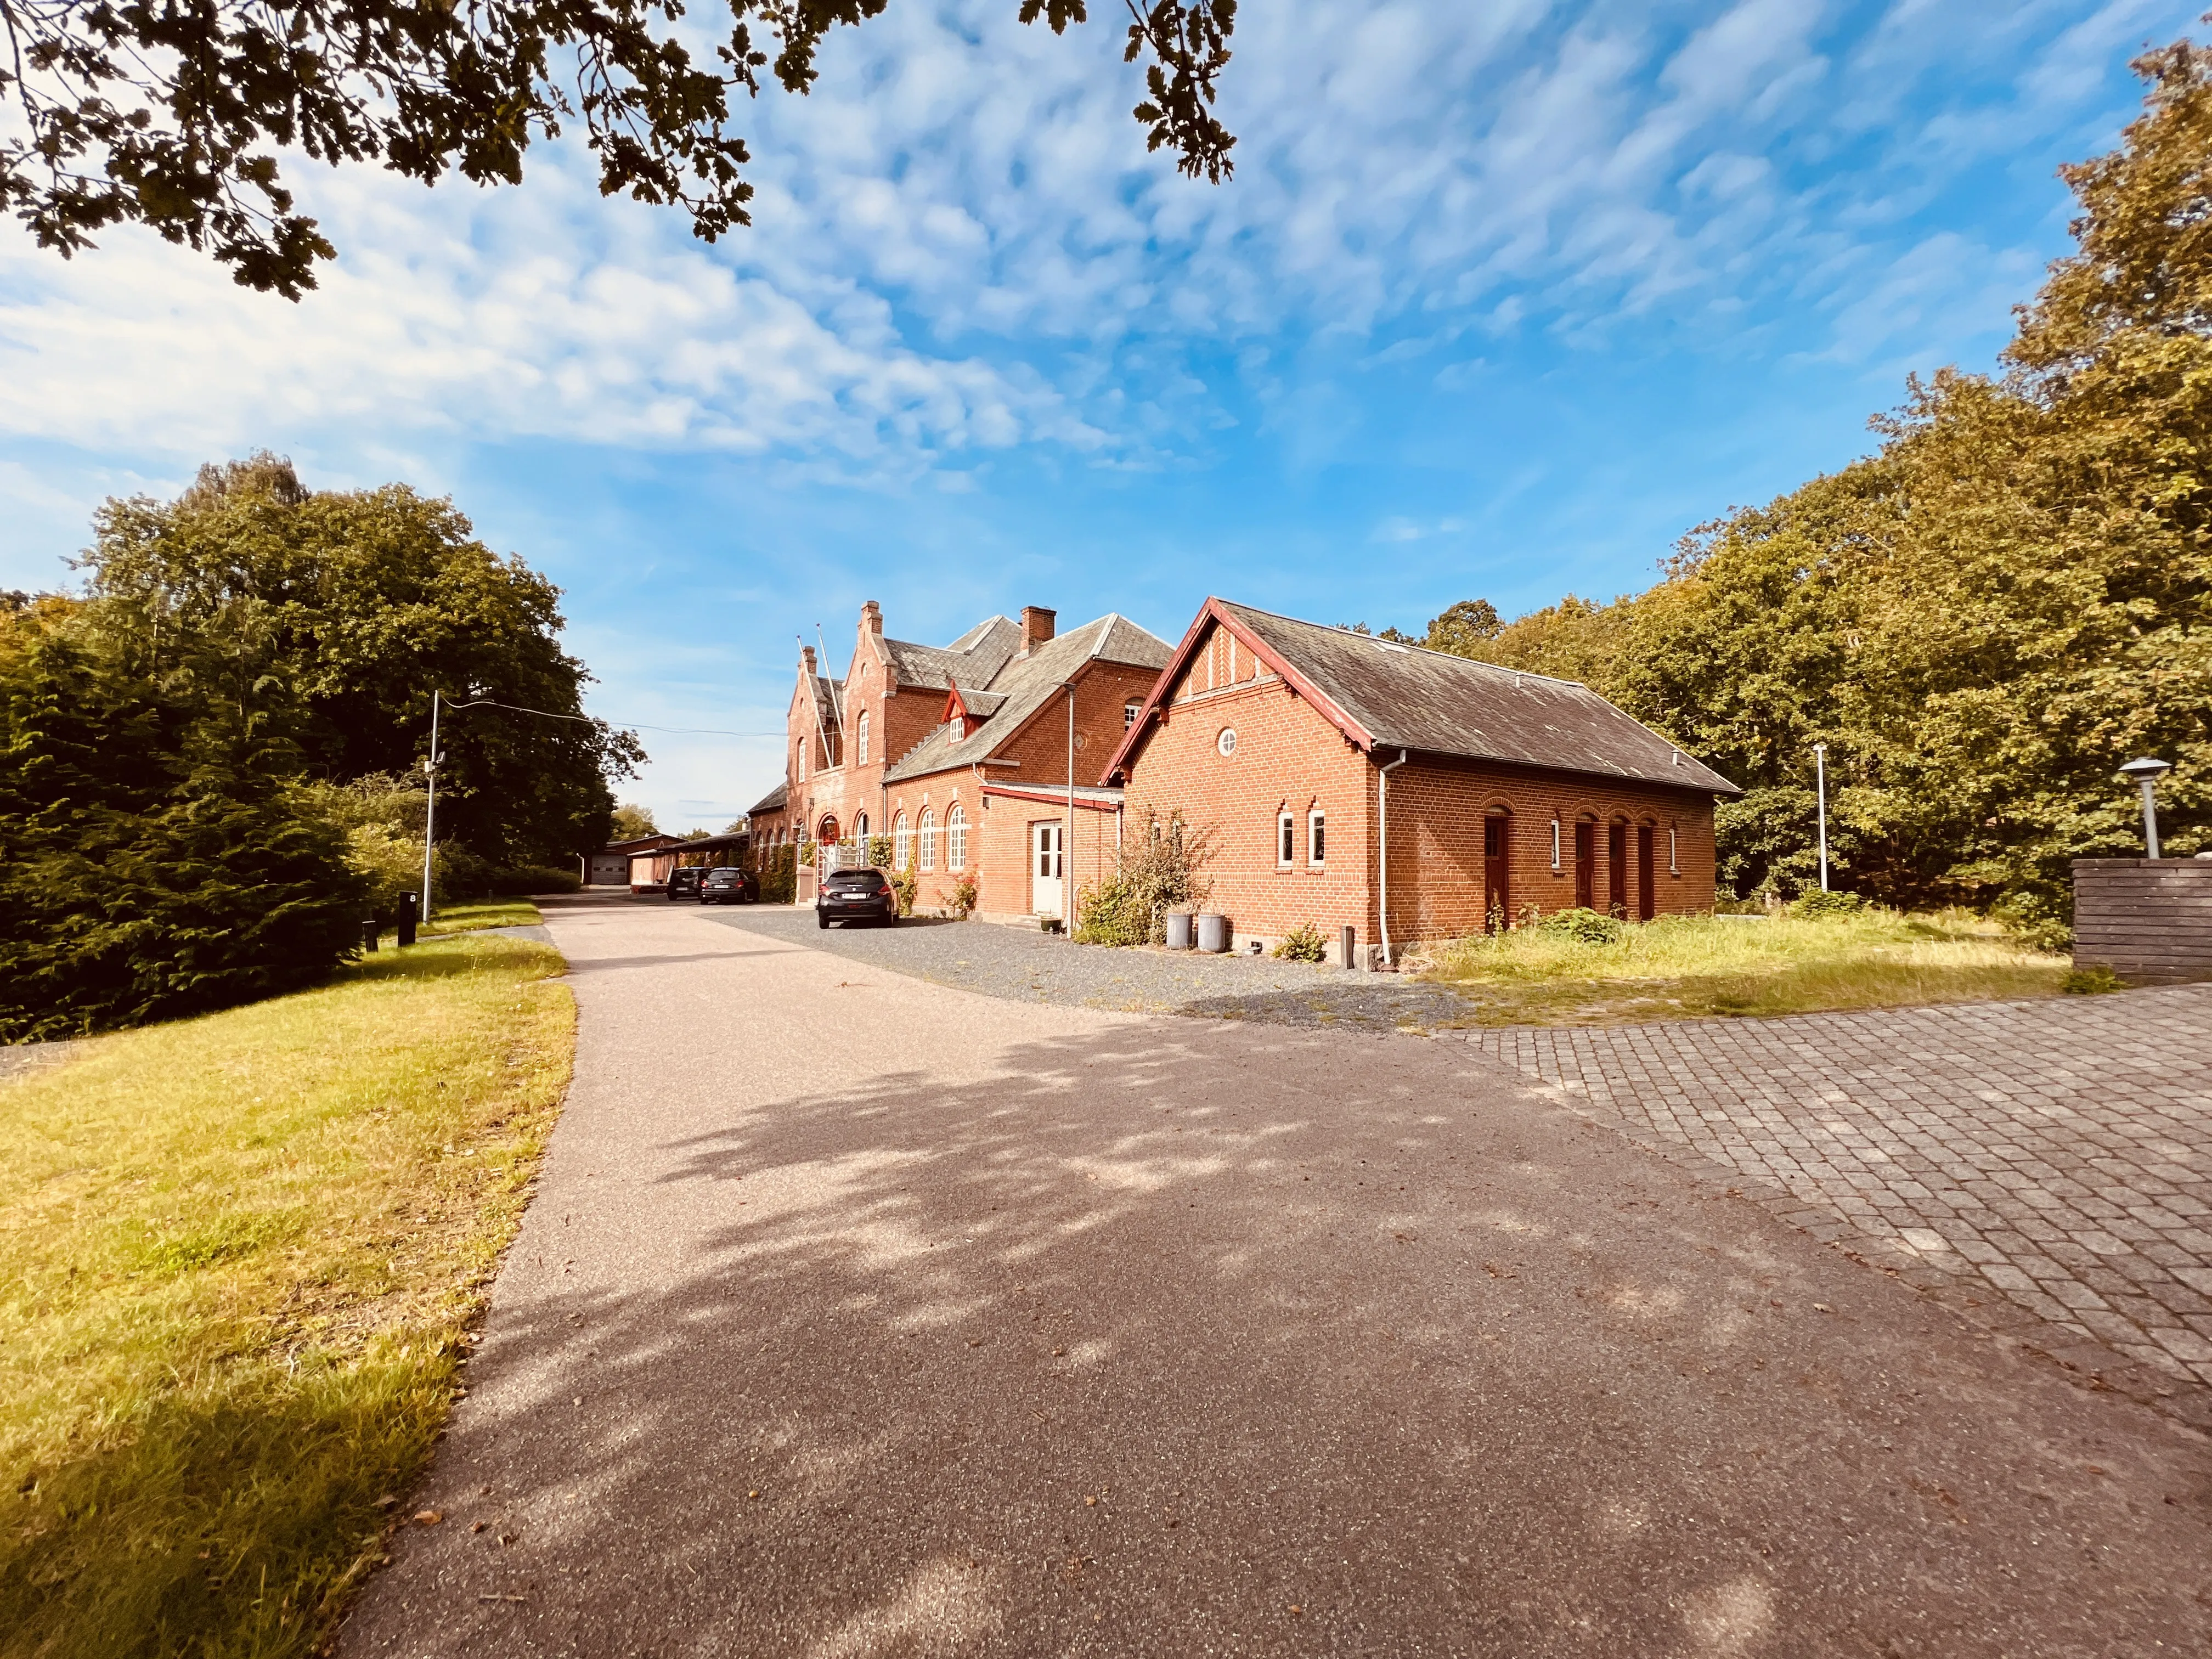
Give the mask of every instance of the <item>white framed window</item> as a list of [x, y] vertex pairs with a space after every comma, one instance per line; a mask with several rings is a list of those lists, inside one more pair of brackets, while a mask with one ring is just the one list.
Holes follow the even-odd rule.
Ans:
[[964, 870], [967, 863], [967, 825], [963, 808], [957, 803], [949, 809], [946, 819], [946, 869], [957, 872]]
[[933, 811], [926, 809], [921, 815], [919, 828], [919, 868], [926, 872], [936, 869], [935, 820]]
[[893, 867], [896, 872], [903, 872], [908, 866], [912, 854], [912, 833], [907, 815], [902, 811], [895, 819], [893, 842]]
[[1668, 855], [1670, 876], [1679, 878], [1680, 874], [1678, 860], [1676, 830], [1671, 825], [1668, 830]]
[[870, 714], [864, 710], [858, 719], [856, 732], [857, 763], [862, 765], [868, 763], [870, 750]]
[[1295, 861], [1296, 821], [1293, 813], [1286, 811], [1279, 814], [1277, 827], [1277, 862], [1279, 868], [1290, 868]]
[[1125, 730], [1133, 727], [1143, 707], [1141, 700], [1132, 698], [1125, 702], [1124, 713]]
[[866, 812], [863, 811], [856, 816], [854, 830], [854, 839], [865, 850], [866, 845], [870, 837], [870, 821]]
[[1216, 746], [1219, 755], [1225, 758], [1233, 757], [1237, 744], [1237, 735], [1233, 728], [1224, 728], [1218, 735]]
[[1325, 866], [1326, 860], [1326, 836], [1325, 813], [1320, 810], [1311, 810], [1308, 815], [1308, 866], [1318, 869]]
[[1551, 869], [1554, 875], [1561, 872], [1561, 853], [1562, 842], [1560, 821], [1555, 815], [1550, 822], [1551, 848]]

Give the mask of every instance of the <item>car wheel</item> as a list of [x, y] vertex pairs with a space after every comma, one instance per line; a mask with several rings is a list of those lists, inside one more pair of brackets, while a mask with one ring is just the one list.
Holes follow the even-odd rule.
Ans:
[[825, 930], [830, 926], [826, 914], [817, 909], [817, 917], [818, 928]]

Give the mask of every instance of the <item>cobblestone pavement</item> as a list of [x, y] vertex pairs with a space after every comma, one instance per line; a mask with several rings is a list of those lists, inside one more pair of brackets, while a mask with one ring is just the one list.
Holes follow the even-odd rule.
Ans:
[[1873, 1241], [1891, 1261], [1923, 1265], [1957, 1285], [1991, 1289], [2065, 1336], [2092, 1340], [2165, 1377], [2212, 1385], [2212, 986], [2186, 986], [2080, 998], [1735, 1022], [1688, 1022], [1604, 1029], [1511, 1028], [1468, 1034], [1471, 1044], [1635, 1133], [1696, 1154], [1778, 1189], [1808, 1212], [1793, 1218], [1830, 1239]]
[[767, 906], [699, 907], [698, 914], [725, 924], [943, 984], [1017, 1000], [1136, 1012], [1173, 1012], [1302, 1027], [1339, 1026], [1384, 1030], [1455, 1022], [1467, 1017], [1470, 1006], [1449, 988], [1393, 975], [1370, 975], [1265, 957], [1079, 947], [1035, 929], [992, 923], [912, 918], [895, 928], [818, 928], [811, 909]]

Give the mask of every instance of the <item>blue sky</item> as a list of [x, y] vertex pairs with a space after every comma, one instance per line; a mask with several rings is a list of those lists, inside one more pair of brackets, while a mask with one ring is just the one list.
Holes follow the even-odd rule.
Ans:
[[[780, 729], [797, 642], [820, 623], [841, 659], [862, 599], [878, 599], [895, 635], [942, 643], [989, 612], [1054, 605], [1066, 626], [1115, 609], [1172, 640], [1209, 592], [1317, 619], [1417, 627], [1454, 599], [1486, 595], [1510, 616], [1559, 599], [1639, 589], [1684, 530], [1864, 453], [1868, 416], [1899, 402], [1910, 371], [1988, 365], [2066, 231], [2059, 163], [2109, 149], [2140, 101], [2126, 59], [2194, 27], [2195, 5], [1771, 1], [1636, 7], [1248, 0], [1221, 107], [1239, 139], [1234, 183], [1195, 185], [1144, 153], [1116, 26], [1105, 17], [1061, 39], [1016, 23], [1017, 0], [900, 0], [882, 20], [830, 37], [813, 97], [768, 96], [743, 113], [755, 150], [756, 227], [708, 248], [669, 213], [599, 198], [572, 151], [541, 151], [523, 188], [487, 191], [295, 167], [291, 181], [343, 253], [305, 304], [248, 294], [188, 254], [131, 231], [68, 264], [0, 230], [0, 584], [56, 586], [104, 495], [176, 489], [201, 460], [273, 447], [319, 488], [403, 480], [455, 497], [488, 541], [548, 572], [566, 588], [569, 645], [599, 676], [592, 708], [618, 720], [771, 734]], [[778, 738], [647, 733], [652, 768], [626, 791], [674, 827], [726, 822], [781, 775]]]

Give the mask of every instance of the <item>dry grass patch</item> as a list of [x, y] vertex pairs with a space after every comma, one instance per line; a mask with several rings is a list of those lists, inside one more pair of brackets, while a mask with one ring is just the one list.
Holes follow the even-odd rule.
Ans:
[[308, 1651], [330, 1632], [343, 1595], [378, 1557], [390, 1503], [422, 1469], [453, 1395], [457, 1362], [501, 1249], [512, 1237], [569, 1073], [574, 1012], [556, 951], [523, 940], [450, 938], [373, 957], [316, 990], [205, 1017], [79, 1042], [67, 1062], [0, 1084], [0, 1466], [9, 1514], [0, 1534], [0, 1652], [46, 1656], [278, 1655]]
[[2057, 994], [2070, 966], [2066, 958], [2035, 951], [1984, 920], [1959, 912], [1914, 917], [1869, 910], [1848, 915], [1769, 918], [1682, 917], [1626, 927], [1615, 943], [1586, 942], [1538, 927], [1452, 942], [1416, 964], [1429, 977], [1450, 984], [1476, 1006], [1470, 1024], [1609, 1024], [1717, 1016], [1771, 1017], [1803, 1012], [2039, 997]]

